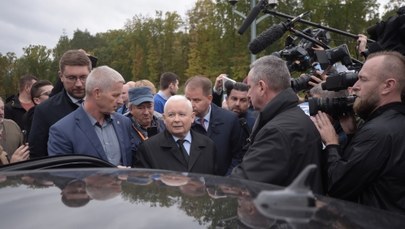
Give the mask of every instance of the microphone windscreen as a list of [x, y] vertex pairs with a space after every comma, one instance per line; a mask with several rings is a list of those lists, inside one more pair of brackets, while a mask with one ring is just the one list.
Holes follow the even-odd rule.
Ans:
[[246, 30], [249, 27], [259, 14], [262, 8], [262, 4], [261, 2], [255, 6], [251, 11], [244, 21], [240, 28], [239, 27], [238, 33], [242, 35]]
[[269, 29], [260, 34], [260, 35], [249, 44], [249, 50], [250, 50], [252, 54], [256, 54], [260, 52], [282, 37], [286, 31], [286, 27], [282, 24], [278, 24], [269, 28]]

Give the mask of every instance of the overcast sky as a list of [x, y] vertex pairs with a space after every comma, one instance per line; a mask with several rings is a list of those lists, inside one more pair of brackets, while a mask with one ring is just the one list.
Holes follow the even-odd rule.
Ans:
[[31, 0], [13, 0], [11, 1], [3, 1], [0, 8], [0, 52], [4, 55], [8, 52], [14, 52], [19, 57], [23, 52], [22, 48], [32, 45], [43, 45], [53, 49], [64, 31], [71, 39], [75, 30], [79, 29], [83, 31], [86, 29], [93, 35], [99, 32], [105, 32], [109, 30], [123, 28], [127, 20], [138, 14], [154, 17], [156, 9], [164, 12], [168, 11], [172, 12], [176, 11], [182, 16], [195, 5], [196, 0], [120, 0], [116, 1], [110, 0]]
[[[127, 20], [138, 14], [154, 17], [156, 9], [164, 12], [168, 11], [172, 12], [177, 11], [180, 15], [184, 16], [187, 10], [191, 9], [197, 0], [120, 0], [116, 1], [110, 0], [13, 0], [10, 1], [2, 1], [0, 9], [0, 52], [4, 55], [8, 52], [12, 52], [16, 53], [18, 57], [22, 55], [24, 47], [31, 45], [44, 45], [50, 48], [54, 48], [60, 36], [65, 32], [71, 39], [75, 30], [79, 29], [83, 31], [86, 29], [93, 35], [99, 32], [105, 32], [110, 30], [123, 28]], [[389, 0], [379, 0], [383, 4]]]

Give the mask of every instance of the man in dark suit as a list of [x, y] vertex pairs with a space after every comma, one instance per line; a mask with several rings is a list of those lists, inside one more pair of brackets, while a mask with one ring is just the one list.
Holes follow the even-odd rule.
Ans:
[[101, 66], [93, 70], [89, 75], [86, 81], [86, 99], [82, 106], [57, 122], [51, 126], [49, 133], [48, 148], [48, 152], [50, 156], [56, 155], [75, 154], [94, 156], [109, 162], [115, 165], [130, 166], [132, 162], [131, 131], [131, 123], [130, 119], [115, 112], [119, 102], [122, 102], [121, 94], [124, 81], [123, 77], [116, 71], [106, 66]]
[[233, 159], [236, 158], [241, 150], [242, 146], [240, 139], [240, 127], [237, 115], [233, 112], [221, 108], [212, 103], [212, 84], [210, 80], [202, 75], [189, 78], [185, 84], [185, 95], [191, 102], [196, 116], [195, 123], [192, 127], [192, 129], [206, 135], [214, 141], [217, 151], [216, 158], [218, 169], [218, 175], [225, 175], [229, 168]]
[[78, 50], [69, 50], [63, 54], [60, 60], [58, 73], [64, 88], [64, 89], [37, 106], [34, 113], [31, 127], [31, 131], [28, 139], [30, 148], [30, 158], [35, 158], [48, 156], [47, 145], [50, 127], [59, 120], [76, 109], [82, 102], [85, 95], [85, 85], [86, 79], [91, 70], [91, 61], [84, 51]]
[[209, 138], [190, 129], [194, 119], [194, 115], [191, 103], [184, 96], [174, 95], [169, 98], [165, 105], [163, 117], [166, 126], [166, 130], [144, 141], [139, 147], [136, 153], [135, 167], [140, 167], [198, 173], [211, 174], [216, 174], [215, 151], [215, 146], [213, 141]]
[[[227, 95], [225, 102], [226, 102], [227, 109], [237, 114], [239, 119], [239, 123], [241, 127], [241, 131], [240, 140], [243, 146], [247, 145], [249, 141], [249, 137], [254, 124], [256, 119], [256, 115], [249, 109], [250, 105], [250, 101], [247, 94], [249, 88], [247, 84], [240, 82], [225, 81], [225, 90]], [[237, 160], [233, 159], [230, 167], [228, 170], [227, 175], [231, 174], [233, 168], [241, 162], [244, 155], [245, 150], [242, 150], [238, 156]]]

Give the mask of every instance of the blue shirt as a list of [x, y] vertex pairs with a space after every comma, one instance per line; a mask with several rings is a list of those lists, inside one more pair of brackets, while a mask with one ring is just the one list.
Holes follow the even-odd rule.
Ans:
[[[209, 109], [206, 115], [203, 117], [204, 121], [204, 127], [206, 131], [208, 130], [210, 119], [211, 110], [211, 106], [210, 104]], [[198, 124], [201, 124], [201, 118], [197, 118], [199, 117], [195, 118], [195, 122]]]
[[119, 165], [121, 161], [121, 154], [119, 142], [113, 125], [112, 123], [114, 119], [110, 116], [105, 118], [103, 125], [99, 124], [96, 119], [86, 112], [97, 135], [103, 147], [105, 153], [109, 162], [115, 165]]
[[154, 111], [161, 113], [165, 112], [164, 111], [164, 106], [168, 98], [165, 97], [162, 91], [159, 91], [158, 93], [154, 95]]

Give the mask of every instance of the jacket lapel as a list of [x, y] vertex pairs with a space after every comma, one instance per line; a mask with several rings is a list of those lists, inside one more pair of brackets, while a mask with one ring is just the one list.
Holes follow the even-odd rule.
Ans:
[[86, 136], [88, 140], [93, 147], [96, 151], [94, 153], [99, 155], [101, 159], [108, 161], [108, 159], [105, 154], [104, 150], [100, 141], [87, 115], [82, 106], [78, 107], [79, 111], [77, 114], [75, 118], [76, 122], [76, 124], [83, 132]]
[[124, 124], [120, 122], [114, 114], [111, 114], [112, 119], [113, 117], [113, 121], [112, 123], [119, 142], [120, 152], [121, 156], [121, 160], [123, 164], [123, 165], [127, 165], [127, 159], [124, 147], [125, 146], [124, 139], [128, 139], [123, 136], [122, 125], [124, 125]]
[[202, 151], [205, 147], [205, 145], [199, 143], [198, 138], [194, 138], [193, 130], [192, 132], [191, 130], [192, 140], [190, 149], [190, 153], [189, 168], [189, 172], [191, 170], [196, 162], [200, 156], [202, 152]]
[[167, 130], [165, 130], [165, 140], [161, 145], [162, 150], [173, 155], [176, 159], [177, 160], [187, 168], [188, 168], [188, 165], [177, 144], [174, 140], [170, 133], [169, 134]]
[[220, 124], [221, 126], [224, 122], [223, 121], [217, 113], [220, 108], [214, 104], [212, 102], [211, 106], [211, 110], [209, 126], [207, 132], [207, 136], [211, 137], [214, 135], [218, 135], [220, 132]]

